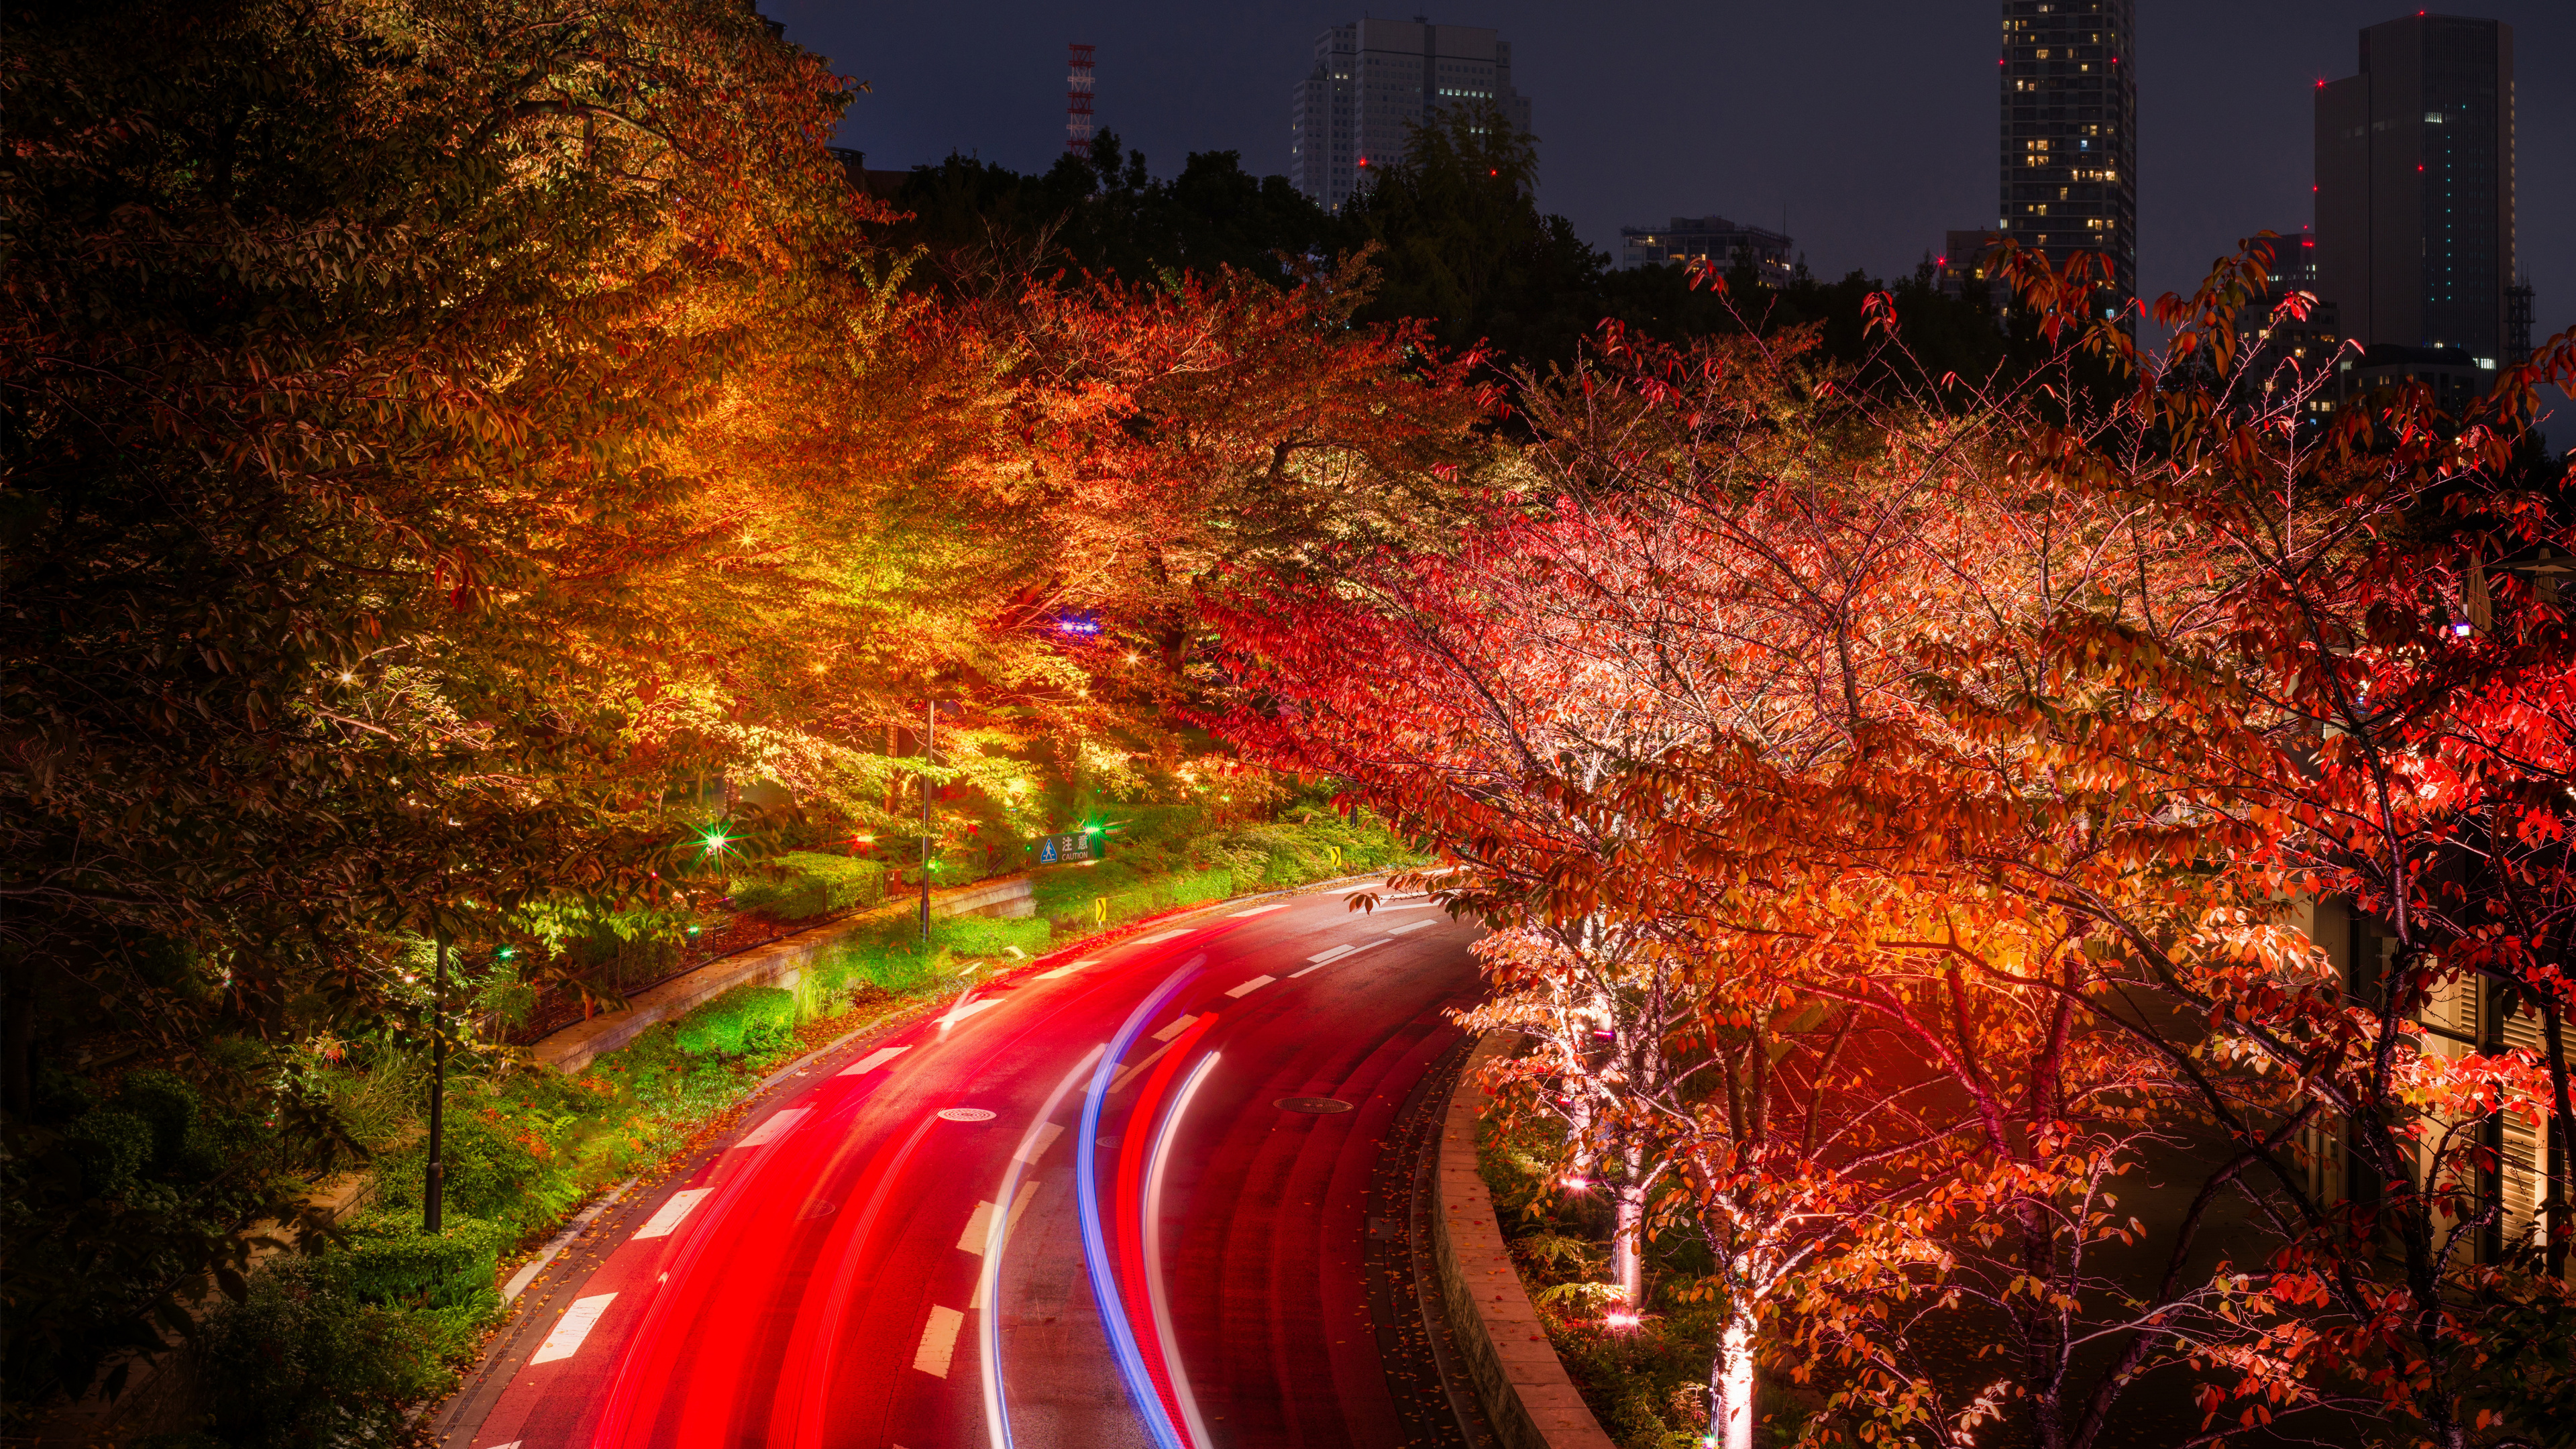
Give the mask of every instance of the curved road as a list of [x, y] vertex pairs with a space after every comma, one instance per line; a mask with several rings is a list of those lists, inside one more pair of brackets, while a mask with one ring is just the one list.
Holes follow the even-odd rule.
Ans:
[[762, 1099], [735, 1141], [595, 1225], [485, 1377], [448, 1411], [455, 1449], [763, 1445], [816, 1449], [1122, 1446], [1397, 1446], [1438, 1434], [1437, 1392], [1401, 1366], [1424, 1359], [1420, 1315], [1390, 1304], [1384, 1240], [1400, 1240], [1405, 1188], [1380, 1174], [1380, 1149], [1425, 1073], [1461, 1036], [1441, 1013], [1473, 998], [1477, 977], [1465, 948], [1478, 932], [1417, 897], [1354, 914], [1341, 892], [1218, 907], [983, 987], [940, 1016], [812, 1064], [802, 1086]]

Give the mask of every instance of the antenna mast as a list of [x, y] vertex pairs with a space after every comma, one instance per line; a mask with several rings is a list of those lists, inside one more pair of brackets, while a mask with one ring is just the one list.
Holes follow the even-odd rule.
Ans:
[[1079, 155], [1088, 153], [1093, 135], [1094, 45], [1069, 42], [1069, 63], [1066, 150]]

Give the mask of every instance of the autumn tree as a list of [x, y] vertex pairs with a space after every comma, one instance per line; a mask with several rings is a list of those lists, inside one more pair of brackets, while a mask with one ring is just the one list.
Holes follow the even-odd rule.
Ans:
[[[7, 16], [5, 394], [10, 440], [0, 670], [5, 670], [6, 1054], [11, 1230], [7, 1366], [13, 1397], [82, 1382], [108, 1352], [187, 1325], [175, 1304], [211, 1267], [234, 1288], [248, 1221], [292, 1217], [270, 1160], [249, 1155], [207, 1203], [95, 1200], [40, 1109], [77, 1045], [186, 1064], [212, 1035], [283, 1041], [407, 1018], [395, 940], [549, 897], [646, 898], [679, 869], [659, 789], [637, 789], [613, 662], [688, 651], [634, 600], [729, 568], [741, 536], [669, 447], [755, 349], [796, 286], [837, 286], [862, 218], [821, 145], [845, 97], [829, 71], [734, 4], [364, 3], [14, 7]], [[659, 772], [684, 778], [715, 762], [704, 752]]]
[[[2568, 551], [2562, 485], [2523, 486], [2517, 464], [2539, 383], [2576, 367], [2571, 338], [2558, 338], [2453, 417], [2421, 387], [2340, 399], [2322, 425], [2309, 419], [2332, 374], [2264, 350], [2234, 322], [2267, 279], [2259, 250], [2222, 264], [2197, 296], [2158, 305], [2172, 342], [2151, 352], [2115, 329], [2087, 328], [2087, 344], [2114, 358], [2135, 384], [2111, 428], [2090, 437], [2033, 429], [2024, 466], [2056, 487], [2158, 514], [2207, 543], [2207, 568], [2175, 582], [2152, 614], [2075, 619], [2046, 657], [2057, 685], [2030, 702], [2051, 710], [2069, 696], [2120, 696], [2143, 727], [2063, 739], [2069, 763], [2184, 793], [2256, 837], [2229, 850], [2227, 867], [2346, 911], [2351, 931], [2292, 964], [2269, 950], [2179, 962], [2158, 933], [2096, 908], [2118, 943], [2209, 1025], [2215, 1042], [2287, 1086], [2270, 1122], [2314, 1122], [2303, 1163], [2274, 1129], [2240, 1118], [2234, 1136], [2276, 1182], [2285, 1246], [2244, 1284], [2270, 1316], [2265, 1351], [2242, 1361], [2241, 1394], [2256, 1398], [2283, 1373], [2354, 1385], [2432, 1443], [2460, 1445], [2497, 1420], [2537, 1428], [2565, 1376], [2527, 1369], [2563, 1345], [2564, 1320], [2563, 1174], [2532, 1139], [2509, 1161], [2505, 1123], [2567, 1139], [2565, 1048], [2548, 1026], [2568, 1005], [2553, 902], [2564, 823], [2566, 624], [2546, 577], [2513, 572]], [[2039, 310], [2071, 318], [2064, 282], [2022, 261], [2019, 279]], [[2507, 1174], [2525, 1182], [2524, 1222], [2505, 1222]], [[2512, 1338], [2485, 1331], [2512, 1320], [2545, 1326]], [[2526, 1010], [2540, 1029], [2509, 1041]]]

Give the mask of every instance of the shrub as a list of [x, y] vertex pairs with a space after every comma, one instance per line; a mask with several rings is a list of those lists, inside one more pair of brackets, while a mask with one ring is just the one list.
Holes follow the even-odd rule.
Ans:
[[388, 1225], [355, 1238], [348, 1249], [323, 1259], [331, 1287], [361, 1302], [393, 1306], [449, 1308], [477, 1304], [491, 1296], [499, 1255], [517, 1240], [515, 1229], [500, 1223], [462, 1216], [450, 1220], [438, 1236]]
[[740, 883], [734, 892], [737, 906], [782, 921], [804, 920], [834, 912], [878, 904], [886, 897], [886, 872], [879, 862], [810, 852], [790, 852], [771, 863], [783, 872], [779, 878]]
[[110, 1108], [93, 1109], [79, 1118], [64, 1135], [74, 1160], [80, 1164], [83, 1192], [90, 1197], [119, 1196], [134, 1184], [151, 1162], [154, 1146], [152, 1125], [136, 1113]]
[[748, 985], [736, 987], [692, 1011], [677, 1024], [677, 1045], [691, 1054], [733, 1057], [765, 1054], [778, 1049], [792, 1039], [797, 1017], [794, 993], [783, 989]]
[[206, 1321], [198, 1351], [199, 1379], [207, 1387], [212, 1442], [244, 1449], [296, 1449], [403, 1442], [406, 1406], [442, 1391], [452, 1377], [441, 1361], [439, 1317], [363, 1303], [337, 1290], [320, 1264], [279, 1258], [252, 1275], [246, 1301], [222, 1306]]
[[[447, 1211], [470, 1217], [517, 1223], [540, 1221], [565, 1194], [553, 1161], [553, 1150], [531, 1125], [516, 1119], [509, 1104], [492, 1104], [472, 1092], [451, 1090], [442, 1128], [443, 1204]], [[378, 1203], [389, 1212], [421, 1206], [428, 1143], [418, 1138], [399, 1152], [377, 1160]]]

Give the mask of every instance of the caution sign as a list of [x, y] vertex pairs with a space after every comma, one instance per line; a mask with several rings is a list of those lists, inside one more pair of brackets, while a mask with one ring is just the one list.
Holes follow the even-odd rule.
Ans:
[[1086, 861], [1098, 858], [1091, 836], [1083, 831], [1063, 834], [1051, 834], [1040, 838], [1035, 863], [1041, 865]]

